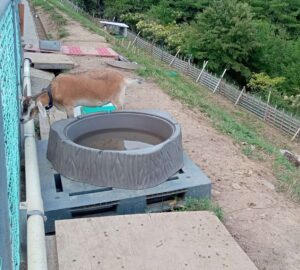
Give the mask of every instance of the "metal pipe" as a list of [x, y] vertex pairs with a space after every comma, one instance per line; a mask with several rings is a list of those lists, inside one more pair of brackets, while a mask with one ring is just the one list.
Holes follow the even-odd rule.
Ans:
[[[45, 238], [44, 219], [44, 211], [40, 183], [39, 171], [36, 147], [35, 132], [33, 119], [24, 124], [25, 149], [26, 193], [27, 215], [28, 215], [27, 222], [27, 260], [28, 270], [47, 270], [47, 262]], [[30, 59], [24, 59], [24, 81], [23, 85], [24, 89], [27, 88], [27, 95], [31, 96], [30, 67]]]

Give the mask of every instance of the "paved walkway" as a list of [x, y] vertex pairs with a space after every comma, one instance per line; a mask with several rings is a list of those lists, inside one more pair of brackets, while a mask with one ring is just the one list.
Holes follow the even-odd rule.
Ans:
[[31, 12], [28, 1], [26, 0], [22, 0], [22, 2], [24, 5], [24, 43], [27, 44], [32, 44], [36, 46], [38, 46], [38, 42], [39, 40], [36, 28], [34, 21], [33, 15]]

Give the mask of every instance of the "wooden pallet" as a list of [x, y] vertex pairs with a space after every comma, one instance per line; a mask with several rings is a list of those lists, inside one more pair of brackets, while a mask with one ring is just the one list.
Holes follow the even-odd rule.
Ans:
[[45, 211], [47, 218], [45, 229], [47, 234], [55, 231], [54, 224], [55, 220], [68, 219], [87, 216], [101, 216], [165, 211], [173, 207], [170, 202], [187, 197], [192, 197], [199, 198], [210, 197], [211, 191], [211, 182], [207, 176], [184, 154], [184, 167], [176, 174], [165, 182], [155, 187], [142, 190], [132, 190], [118, 189], [107, 187], [99, 187], [74, 181], [64, 177], [52, 169], [50, 162], [46, 159], [47, 141], [40, 141], [38, 144], [38, 153], [42, 192]]

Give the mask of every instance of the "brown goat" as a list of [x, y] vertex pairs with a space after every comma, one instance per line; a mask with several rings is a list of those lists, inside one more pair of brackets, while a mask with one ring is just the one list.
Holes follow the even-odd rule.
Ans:
[[73, 109], [77, 106], [98, 106], [110, 102], [114, 104], [119, 109], [123, 108], [125, 96], [125, 91], [127, 86], [132, 83], [141, 83], [141, 79], [133, 79], [125, 78], [120, 72], [109, 69], [104, 69], [102, 70], [95, 70], [74, 74], [61, 74], [54, 78], [48, 87], [35, 96], [31, 97], [24, 93], [23, 102], [23, 113], [21, 121], [26, 122], [35, 117], [39, 112], [45, 116], [46, 114], [46, 110], [52, 107], [53, 104], [58, 109], [67, 113], [68, 118], [73, 116]]

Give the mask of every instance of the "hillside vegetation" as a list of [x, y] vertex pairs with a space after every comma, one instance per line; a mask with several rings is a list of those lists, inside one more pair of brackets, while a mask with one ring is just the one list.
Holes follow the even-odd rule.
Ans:
[[174, 53], [179, 49], [186, 58], [192, 57], [194, 63], [201, 65], [204, 60], [208, 60], [208, 70], [220, 74], [224, 68], [228, 68], [227, 79], [237, 82], [240, 86], [247, 85], [247, 89], [267, 100], [270, 91], [272, 91], [270, 103], [300, 115], [300, 0], [245, 0], [241, 1], [235, 0], [179, 0], [175, 1], [165, 0], [104, 0], [100, 1], [74, 0], [78, 5], [90, 12], [109, 19], [114, 19], [128, 23], [136, 31], [140, 31], [143, 37], [155, 42]]

